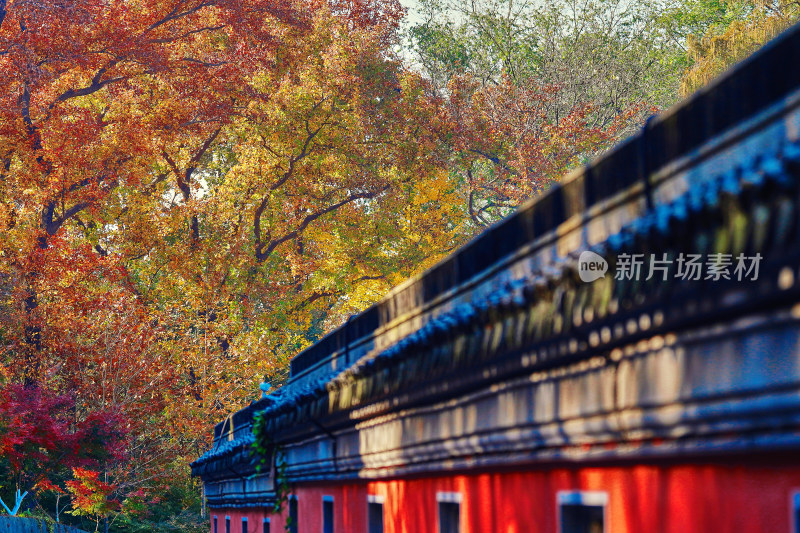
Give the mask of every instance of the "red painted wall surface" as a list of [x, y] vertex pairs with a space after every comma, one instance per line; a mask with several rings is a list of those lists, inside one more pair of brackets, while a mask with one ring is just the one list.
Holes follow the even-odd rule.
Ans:
[[230, 533], [242, 533], [242, 517], [248, 517], [247, 533], [262, 533], [263, 529], [263, 518], [270, 518], [271, 524], [270, 533], [284, 533], [284, 526], [285, 522], [283, 516], [271, 514], [265, 509], [210, 509], [210, 532], [214, 533], [214, 517], [217, 516], [217, 533], [226, 533], [226, 517], [230, 517], [231, 526]]
[[[437, 492], [459, 492], [464, 496], [461, 505], [461, 533], [558, 533], [557, 493], [562, 490], [603, 491], [609, 495], [606, 513], [606, 533], [793, 533], [790, 510], [792, 493], [800, 488], [800, 466], [661, 465], [657, 466], [632, 466], [458, 475], [447, 477], [296, 487], [299, 516], [299, 533], [320, 533], [322, 529], [322, 503], [324, 495], [333, 496], [335, 513], [334, 532], [339, 533], [367, 533], [367, 494], [384, 496], [385, 533], [437, 533]], [[219, 533], [224, 533], [224, 516], [232, 516], [232, 533], [241, 533], [241, 516], [249, 517], [248, 533], [260, 533], [264, 511], [211, 510], [213, 531], [213, 514], [219, 517]], [[272, 533], [283, 532], [284, 518], [272, 515]]]

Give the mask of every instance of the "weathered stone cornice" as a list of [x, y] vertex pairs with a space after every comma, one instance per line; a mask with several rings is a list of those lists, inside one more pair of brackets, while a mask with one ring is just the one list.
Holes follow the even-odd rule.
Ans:
[[318, 431], [317, 424], [323, 419], [331, 430], [364, 418], [462, 393], [531, 369], [544, 369], [568, 364], [656, 334], [714, 322], [798, 299], [798, 286], [779, 287], [779, 271], [794, 266], [800, 258], [798, 192], [800, 185], [800, 146], [789, 143], [780, 155], [739, 167], [695, 187], [630, 224], [593, 249], [615, 265], [622, 254], [666, 253], [674, 259], [678, 253], [762, 255], [759, 281], [716, 280], [710, 281], [614, 280], [611, 276], [586, 284], [577, 279], [575, 259], [569, 258], [527, 279], [512, 280], [487, 297], [460, 305], [437, 317], [387, 350], [369, 355], [335, 377], [323, 377], [264, 410], [265, 430], [284, 443]]

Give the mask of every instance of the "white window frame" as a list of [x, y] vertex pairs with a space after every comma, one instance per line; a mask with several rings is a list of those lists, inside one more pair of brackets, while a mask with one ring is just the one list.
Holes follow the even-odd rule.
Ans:
[[456, 503], [461, 504], [463, 501], [463, 494], [459, 492], [437, 492], [436, 495], [437, 503]]
[[603, 533], [609, 533], [610, 529], [608, 520], [609, 516], [607, 510], [609, 498], [608, 493], [604, 491], [594, 491], [566, 490], [557, 492], [556, 505], [557, 503], [557, 514], [556, 533], [561, 533], [562, 529], [562, 505], [578, 505], [602, 507], [603, 513]]

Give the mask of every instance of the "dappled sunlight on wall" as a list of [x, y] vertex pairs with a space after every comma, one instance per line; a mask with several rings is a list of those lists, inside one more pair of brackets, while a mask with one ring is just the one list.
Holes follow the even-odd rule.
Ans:
[[[736, 466], [704, 464], [599, 467], [578, 469], [560, 468], [519, 472], [486, 473], [445, 477], [317, 486], [313, 488], [295, 487], [299, 505], [299, 533], [315, 533], [322, 530], [322, 496], [332, 496], [334, 503], [334, 531], [345, 533], [367, 533], [367, 495], [383, 496], [385, 533], [437, 533], [437, 493], [457, 493], [461, 495], [461, 533], [554, 533], [559, 532], [557, 494], [561, 491], [588, 491], [607, 494], [608, 502], [605, 512], [606, 531], [616, 533], [773, 533], [790, 531], [790, 498], [794, 490], [800, 488], [800, 465], [781, 467], [777, 461], [786, 462], [787, 457], [777, 457], [776, 462]], [[273, 517], [272, 531], [282, 531], [282, 521]], [[254, 513], [249, 518], [251, 523], [261, 523], [262, 514]], [[236, 514], [234, 524], [241, 524], [241, 514]]]

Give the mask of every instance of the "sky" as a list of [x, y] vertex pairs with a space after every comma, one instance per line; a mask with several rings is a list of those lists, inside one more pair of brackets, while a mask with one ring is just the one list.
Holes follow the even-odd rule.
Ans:
[[407, 23], [412, 25], [420, 20], [417, 10], [419, 3], [417, 0], [400, 0], [401, 5], [408, 10], [407, 19]]

